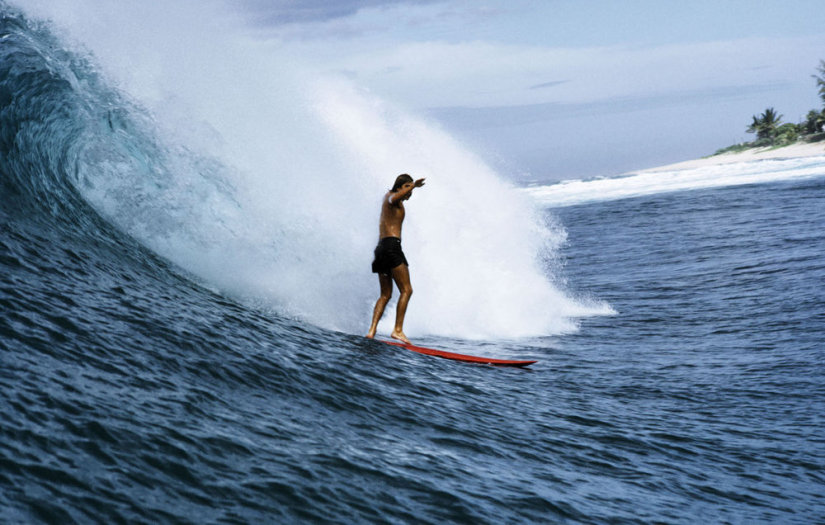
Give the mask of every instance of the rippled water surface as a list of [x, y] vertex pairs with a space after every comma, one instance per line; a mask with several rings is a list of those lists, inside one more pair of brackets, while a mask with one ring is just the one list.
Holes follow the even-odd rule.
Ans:
[[526, 342], [442, 342], [455, 350], [538, 358], [540, 362], [526, 370], [466, 365], [405, 352], [357, 337], [325, 332], [252, 310], [193, 285], [153, 258], [124, 256], [129, 246], [106, 246], [14, 216], [3, 215], [0, 338], [2, 346], [2, 516], [5, 521], [389, 521], [531, 522], [536, 521], [735, 521], [810, 522], [823, 514], [823, 325], [823, 181], [816, 180], [619, 201], [552, 211], [569, 227], [564, 272], [581, 293], [597, 293], [618, 311], [615, 316], [587, 320], [575, 334]]

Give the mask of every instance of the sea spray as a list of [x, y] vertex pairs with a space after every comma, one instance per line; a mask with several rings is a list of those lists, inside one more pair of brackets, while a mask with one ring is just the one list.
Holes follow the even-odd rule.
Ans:
[[[407, 171], [429, 182], [407, 202], [408, 218], [404, 228], [404, 244], [409, 254], [415, 298], [411, 304], [408, 325], [410, 332], [487, 337], [515, 336], [556, 333], [574, 328], [569, 317], [585, 313], [585, 309], [558, 291], [544, 273], [542, 254], [556, 250], [566, 237], [563, 229], [547, 227], [537, 209], [473, 154], [436, 126], [404, 112], [383, 101], [368, 96], [342, 80], [326, 84], [317, 91], [320, 102], [319, 113], [338, 137], [338, 145], [353, 157], [349, 162], [361, 162], [357, 169], [372, 181], [378, 196], [382, 195], [392, 181], [388, 174]], [[370, 235], [377, 235], [378, 202], [373, 196]], [[392, 318], [385, 320], [387, 329]]]
[[[149, 247], [218, 288], [327, 328], [352, 333], [364, 333], [379, 286], [368, 268], [376, 240], [380, 199], [398, 173], [408, 172], [429, 182], [410, 199], [404, 237], [415, 291], [405, 326], [409, 335], [437, 334], [468, 338], [495, 338], [553, 334], [575, 329], [575, 317], [611, 312], [605, 304], [582, 304], [562, 293], [543, 262], [565, 239], [564, 229], [547, 226], [537, 208], [474, 155], [435, 125], [375, 97], [338, 76], [310, 76], [282, 46], [250, 38], [248, 30], [221, 5], [180, 2], [171, 11], [160, 1], [113, 8], [104, 2], [73, 3], [69, 17], [65, 3], [33, 3], [25, 7], [38, 16], [52, 18], [69, 38], [83, 42], [120, 96], [106, 98], [110, 107], [95, 109], [94, 97], [105, 98], [93, 85], [79, 84], [90, 104], [90, 136], [78, 157], [79, 189], [101, 213]], [[385, 331], [392, 317], [392, 304], [380, 329]]]

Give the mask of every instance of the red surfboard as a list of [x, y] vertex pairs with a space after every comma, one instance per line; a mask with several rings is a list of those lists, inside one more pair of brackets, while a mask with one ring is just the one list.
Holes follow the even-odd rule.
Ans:
[[480, 364], [487, 364], [501, 366], [508, 366], [525, 367], [537, 362], [536, 360], [513, 360], [489, 358], [449, 352], [407, 344], [400, 342], [377, 339], [375, 339], [384, 343], [427, 355], [435, 356], [447, 359]]

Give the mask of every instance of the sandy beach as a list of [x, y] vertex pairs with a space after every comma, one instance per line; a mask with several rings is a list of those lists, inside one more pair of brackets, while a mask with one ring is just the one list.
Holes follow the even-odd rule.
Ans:
[[697, 168], [758, 160], [779, 159], [820, 156], [825, 155], [825, 141], [814, 143], [799, 143], [779, 148], [768, 147], [751, 149], [746, 151], [734, 153], [728, 153], [651, 168], [638, 171], [635, 173], [646, 173]]

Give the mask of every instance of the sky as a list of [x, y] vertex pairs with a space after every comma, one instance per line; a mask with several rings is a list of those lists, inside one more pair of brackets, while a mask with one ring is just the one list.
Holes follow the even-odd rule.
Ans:
[[772, 106], [789, 122], [800, 122], [809, 110], [823, 108], [812, 76], [825, 56], [825, 4], [820, 0], [693, 0], [689, 1], [513, 0], [382, 1], [378, 0], [243, 0], [238, 5], [256, 33], [290, 52], [317, 75], [336, 75], [445, 129], [507, 177], [522, 182], [565, 180], [614, 175], [713, 154], [717, 149], [754, 138], [745, 131], [753, 116]]

